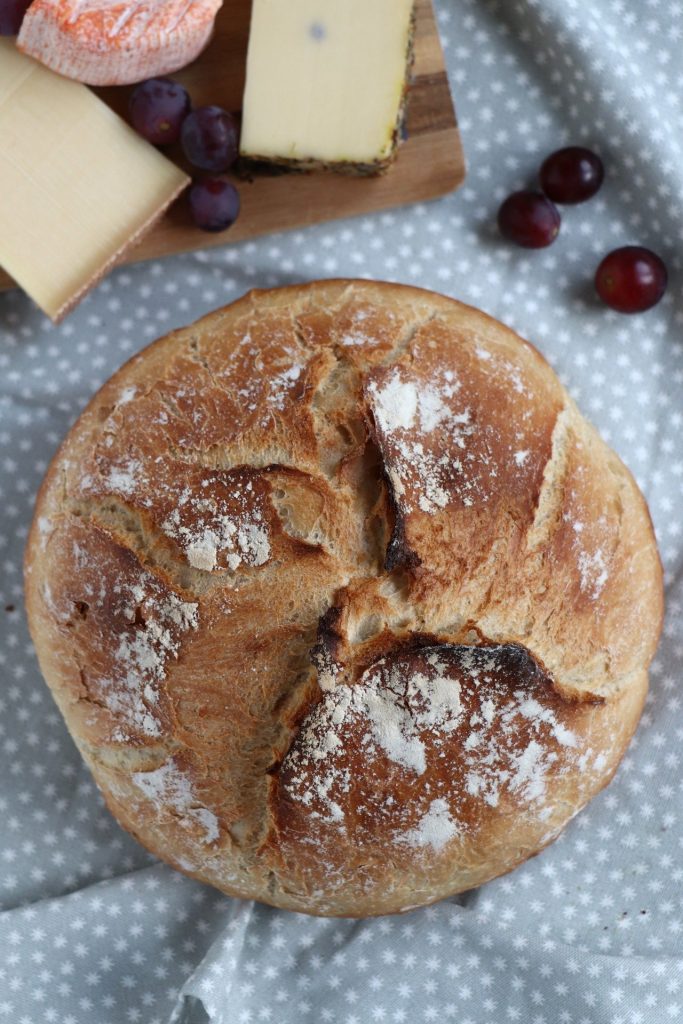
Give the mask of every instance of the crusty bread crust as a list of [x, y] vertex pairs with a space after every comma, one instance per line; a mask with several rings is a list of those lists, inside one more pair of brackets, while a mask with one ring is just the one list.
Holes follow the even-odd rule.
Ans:
[[630, 474], [579, 413], [547, 363], [531, 345], [485, 314], [423, 289], [361, 281], [330, 281], [254, 293], [155, 343], [127, 363], [95, 396], [58, 451], [40, 491], [26, 552], [26, 599], [30, 625], [43, 673], [112, 812], [143, 844], [170, 864], [228, 893], [311, 914], [357, 916], [398, 912], [465, 890], [511, 869], [544, 847], [613, 775], [639, 719], [662, 620], [662, 575], [648, 509]]

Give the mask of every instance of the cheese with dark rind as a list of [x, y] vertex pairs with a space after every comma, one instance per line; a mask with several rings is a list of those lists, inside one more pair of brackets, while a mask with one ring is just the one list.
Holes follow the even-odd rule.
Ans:
[[350, 0], [342, 5], [328, 0], [255, 0], [252, 11], [240, 152], [243, 157], [303, 170], [323, 169], [355, 174], [376, 174], [386, 169], [396, 154], [404, 113], [407, 82], [412, 59], [413, 0]]

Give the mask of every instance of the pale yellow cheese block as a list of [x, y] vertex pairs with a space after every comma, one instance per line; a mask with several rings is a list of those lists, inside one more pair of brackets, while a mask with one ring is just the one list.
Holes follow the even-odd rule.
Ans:
[[302, 163], [374, 165], [386, 161], [393, 151], [404, 91], [412, 23], [413, 0], [254, 0], [249, 39], [240, 152], [245, 156]]
[[0, 39], [0, 264], [52, 319], [59, 320], [154, 223], [189, 181], [186, 175], [131, 129], [86, 87], [57, 75], [16, 50], [11, 39]]

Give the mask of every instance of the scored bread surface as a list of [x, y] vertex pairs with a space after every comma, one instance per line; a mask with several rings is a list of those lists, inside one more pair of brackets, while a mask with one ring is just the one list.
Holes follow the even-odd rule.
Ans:
[[612, 776], [640, 717], [662, 618], [662, 575], [647, 507], [630, 474], [582, 417], [547, 363], [532, 346], [486, 315], [442, 296], [409, 287], [360, 281], [330, 281], [254, 293], [155, 343], [130, 361], [97, 394], [63, 443], [41, 488], [26, 553], [26, 601], [42, 671], [112, 812], [143, 844], [172, 865], [231, 894], [314, 914], [360, 916], [400, 911], [465, 890], [513, 868], [546, 845]]

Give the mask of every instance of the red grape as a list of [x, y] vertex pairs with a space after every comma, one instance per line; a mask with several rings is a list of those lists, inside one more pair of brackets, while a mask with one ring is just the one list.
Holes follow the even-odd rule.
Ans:
[[178, 83], [166, 78], [153, 78], [139, 84], [132, 92], [129, 103], [130, 120], [133, 126], [147, 141], [156, 145], [170, 144], [178, 141], [183, 121], [191, 109], [190, 97], [186, 90]]
[[214, 178], [207, 178], [194, 183], [189, 190], [189, 199], [191, 215], [196, 226], [207, 231], [221, 231], [232, 225], [237, 218], [240, 208], [239, 194], [234, 185], [222, 179]]
[[192, 111], [184, 120], [181, 131], [181, 141], [187, 160], [197, 168], [214, 173], [220, 173], [228, 169], [236, 160], [238, 149], [238, 136], [236, 123], [231, 114], [217, 106], [205, 106]]
[[544, 162], [540, 171], [541, 186], [546, 195], [554, 202], [564, 204], [577, 204], [589, 199], [601, 188], [604, 177], [604, 168], [600, 157], [590, 150], [582, 147], [572, 146], [554, 152]]
[[0, 0], [0, 36], [13, 36], [18, 34], [22, 21], [31, 0]]
[[610, 252], [600, 263], [595, 276], [595, 287], [600, 298], [614, 310], [624, 313], [644, 312], [658, 303], [666, 290], [668, 278], [666, 266], [660, 257], [649, 249], [638, 246], [626, 246]]
[[556, 238], [560, 228], [561, 220], [559, 212], [551, 201], [541, 193], [529, 191], [519, 191], [510, 195], [502, 204], [498, 213], [498, 226], [503, 236], [521, 246], [529, 248], [541, 248], [550, 245]]

